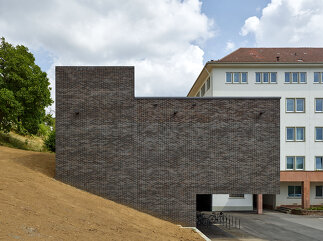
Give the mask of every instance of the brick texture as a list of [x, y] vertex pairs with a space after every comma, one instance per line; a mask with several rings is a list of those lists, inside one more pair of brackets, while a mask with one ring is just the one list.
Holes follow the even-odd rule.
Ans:
[[65, 67], [56, 67], [56, 108], [57, 127], [56, 178], [71, 185], [173, 222], [187, 226], [195, 226], [196, 194], [227, 193], [274, 194], [279, 193], [279, 151], [280, 145], [279, 126], [280, 100], [276, 98], [134, 98], [134, 67]]

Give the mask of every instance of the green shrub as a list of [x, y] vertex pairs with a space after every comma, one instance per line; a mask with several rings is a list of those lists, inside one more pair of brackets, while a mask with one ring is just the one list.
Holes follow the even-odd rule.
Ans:
[[39, 125], [39, 127], [37, 135], [41, 137], [45, 137], [49, 135], [51, 131], [51, 130], [50, 126], [48, 126], [43, 123]]
[[46, 147], [49, 151], [55, 152], [55, 145], [56, 139], [55, 141], [56, 137], [55, 139], [56, 135], [56, 131], [54, 130], [52, 131], [51, 131], [44, 143]]

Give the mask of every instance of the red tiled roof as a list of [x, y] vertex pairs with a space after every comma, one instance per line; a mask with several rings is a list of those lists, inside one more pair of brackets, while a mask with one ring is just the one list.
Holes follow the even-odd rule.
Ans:
[[255, 63], [259, 62], [266, 63], [274, 63], [278, 62], [287, 63], [318, 63], [323, 62], [323, 48], [239, 48], [239, 49], [226, 56], [219, 60], [213, 62], [224, 63], [234, 63], [238, 62], [251, 63]]

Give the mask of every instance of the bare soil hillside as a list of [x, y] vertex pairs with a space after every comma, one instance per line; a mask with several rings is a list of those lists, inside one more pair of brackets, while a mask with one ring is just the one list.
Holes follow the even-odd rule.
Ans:
[[127, 207], [69, 186], [53, 179], [55, 167], [55, 154], [41, 153], [21, 150], [0, 146], [0, 240], [65, 240], [69, 241], [78, 240], [94, 241], [105, 240], [202, 240], [198, 234], [189, 229], [182, 229], [175, 225]]

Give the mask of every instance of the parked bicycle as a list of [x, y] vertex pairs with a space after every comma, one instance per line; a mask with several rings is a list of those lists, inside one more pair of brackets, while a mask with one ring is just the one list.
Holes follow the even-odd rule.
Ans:
[[211, 225], [211, 223], [208, 217], [204, 214], [200, 212], [197, 212], [196, 221], [197, 226], [202, 225], [207, 226]]

